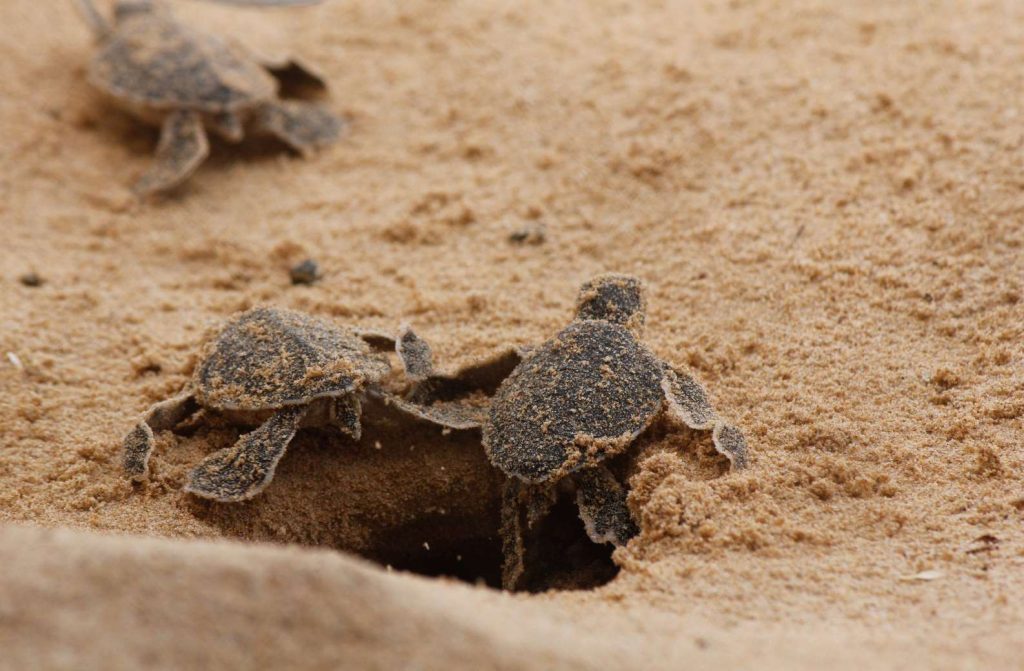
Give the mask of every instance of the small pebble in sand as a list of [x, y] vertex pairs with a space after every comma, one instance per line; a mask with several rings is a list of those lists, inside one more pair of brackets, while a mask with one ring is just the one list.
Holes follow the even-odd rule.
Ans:
[[945, 575], [942, 571], [933, 569], [931, 570], [925, 570], [912, 575], [901, 576], [899, 580], [906, 582], [924, 582], [933, 581], [941, 578]]
[[312, 259], [307, 259], [289, 269], [289, 275], [293, 285], [311, 285], [317, 281], [321, 277], [318, 263]]
[[7, 352], [6, 357], [9, 362], [15, 369], [20, 370], [24, 370], [24, 366], [19, 357], [13, 352]]
[[509, 234], [508, 239], [514, 244], [520, 244], [539, 245], [544, 243], [546, 239], [546, 227], [542, 224], [532, 224], [515, 230]]
[[22, 275], [18, 278], [20, 283], [25, 286], [34, 288], [42, 286], [45, 281], [40, 275], [33, 271]]

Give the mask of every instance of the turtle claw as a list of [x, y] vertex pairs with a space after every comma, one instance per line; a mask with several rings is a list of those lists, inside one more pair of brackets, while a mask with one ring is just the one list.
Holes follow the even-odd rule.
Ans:
[[290, 407], [277, 412], [258, 428], [243, 436], [231, 447], [225, 448], [211, 454], [190, 472], [184, 490], [197, 496], [221, 502], [235, 502], [250, 499], [261, 492], [272, 480], [276, 467], [298, 429], [298, 425], [307, 411], [307, 407]]

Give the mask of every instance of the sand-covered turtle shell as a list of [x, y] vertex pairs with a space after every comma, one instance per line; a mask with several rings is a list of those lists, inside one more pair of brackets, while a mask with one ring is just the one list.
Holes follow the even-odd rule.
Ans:
[[500, 386], [493, 400], [483, 435], [485, 448], [492, 463], [507, 474], [529, 482], [541, 482], [565, 475], [583, 466], [596, 463], [625, 449], [650, 423], [663, 407], [664, 397], [661, 385], [664, 374], [662, 363], [623, 326], [603, 320], [580, 320], [574, 322], [529, 355]]
[[90, 69], [90, 80], [99, 88], [124, 101], [156, 109], [184, 109], [212, 113], [236, 111], [274, 97], [277, 90], [276, 80], [245, 53], [219, 38], [194, 31], [172, 19], [164, 12], [156, 9], [127, 17], [119, 22], [115, 31], [94, 59]]
[[193, 382], [197, 398], [202, 405], [217, 409], [260, 410], [307, 403], [317, 398], [335, 396], [356, 391], [366, 383], [378, 380], [389, 371], [389, 364], [382, 356], [373, 353], [368, 345], [353, 334], [327, 321], [294, 311], [271, 308], [257, 308], [244, 313], [227, 324], [217, 337], [208, 344], [203, 359], [195, 372]]

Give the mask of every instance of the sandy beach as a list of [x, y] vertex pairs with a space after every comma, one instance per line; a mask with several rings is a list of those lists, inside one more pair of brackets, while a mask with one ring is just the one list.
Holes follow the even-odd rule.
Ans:
[[[0, 581], [0, 668], [312, 668], [395, 669], [1020, 668], [1024, 639], [1024, 128], [1024, 5], [1009, 3], [767, 1], [501, 2], [330, 0], [316, 7], [263, 10], [174, 2], [181, 20], [240, 40], [259, 53], [300, 55], [321, 69], [331, 89], [325, 103], [349, 124], [339, 144], [305, 159], [266, 139], [211, 143], [211, 156], [184, 187], [139, 204], [129, 188], [150, 164], [158, 133], [117, 109], [85, 80], [95, 44], [73, 4], [7, 0], [0, 34]], [[704, 435], [658, 422], [633, 445], [628, 502], [641, 534], [603, 560], [613, 579], [591, 588], [513, 594], [496, 589], [501, 476], [487, 464], [477, 431], [444, 431], [369, 405], [359, 443], [322, 431], [301, 431], [266, 491], [248, 503], [215, 505], [181, 492], [190, 467], [238, 438], [239, 428], [221, 423], [158, 436], [147, 482], [132, 485], [120, 471], [121, 441], [143, 410], [187, 384], [206, 336], [240, 311], [263, 305], [299, 310], [346, 325], [390, 331], [407, 322], [432, 344], [437, 364], [452, 371], [509, 346], [536, 346], [570, 322], [580, 283], [601, 272], [631, 273], [645, 280], [649, 303], [644, 341], [656, 355], [700, 379], [720, 413], [745, 431], [751, 467], [732, 474]], [[324, 276], [309, 287], [290, 283], [288, 268], [314, 257]]]

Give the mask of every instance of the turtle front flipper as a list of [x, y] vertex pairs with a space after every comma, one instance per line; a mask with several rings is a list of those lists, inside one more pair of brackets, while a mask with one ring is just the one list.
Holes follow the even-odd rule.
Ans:
[[502, 500], [500, 532], [503, 547], [502, 588], [509, 591], [528, 589], [534, 580], [530, 570], [537, 565], [536, 530], [555, 504], [556, 496], [554, 488], [546, 485], [531, 485], [513, 477], [505, 481], [502, 490]]
[[684, 372], [666, 365], [662, 386], [666, 397], [669, 415], [692, 429], [703, 430], [712, 430], [713, 443], [717, 451], [728, 459], [733, 470], [741, 470], [748, 465], [747, 445], [742, 432], [736, 427], [719, 418], [712, 407], [704, 389], [697, 381]]
[[335, 400], [334, 405], [335, 414], [333, 424], [343, 433], [351, 437], [354, 441], [358, 441], [361, 436], [361, 415], [362, 409], [360, 399], [355, 395], [347, 395], [339, 397]]
[[626, 503], [627, 493], [612, 473], [604, 465], [582, 470], [573, 475], [577, 488], [577, 503], [588, 537], [595, 543], [610, 543], [618, 547], [624, 545], [639, 532]]
[[525, 486], [518, 479], [510, 478], [503, 484], [500, 533], [502, 540], [502, 554], [504, 559], [502, 566], [502, 589], [512, 591], [517, 589], [525, 572], [525, 511], [520, 502], [520, 490]]
[[488, 412], [487, 401], [499, 384], [521, 362], [523, 355], [518, 348], [508, 347], [486, 359], [451, 374], [438, 372], [434, 367], [431, 347], [428, 343], [414, 332], [410, 326], [404, 325], [394, 340], [394, 348], [400, 359], [407, 377], [415, 383], [403, 397], [387, 393], [381, 394], [388, 403], [405, 413], [449, 429], [462, 430], [482, 427]]
[[692, 429], [707, 430], [714, 426], [716, 419], [716, 414], [703, 387], [693, 378], [685, 372], [666, 365], [662, 382], [662, 388], [666, 396], [669, 415]]
[[422, 381], [434, 374], [434, 368], [431, 348], [427, 342], [415, 333], [410, 325], [403, 325], [396, 341], [396, 351], [403, 365], [407, 377], [414, 381]]
[[155, 158], [156, 163], [150, 169], [133, 187], [136, 195], [143, 196], [170, 189], [180, 184], [190, 176], [208, 156], [209, 150], [208, 140], [199, 114], [191, 111], [179, 110], [169, 114], [163, 124]]
[[296, 101], [275, 101], [261, 106], [255, 116], [255, 123], [259, 129], [276, 137], [295, 150], [305, 155], [311, 154], [316, 150], [334, 143], [340, 136], [345, 124], [342, 120], [320, 105]]
[[[416, 382], [406, 396], [407, 400], [423, 405], [431, 404], [437, 401], [448, 401], [461, 398], [479, 392], [489, 397], [493, 395], [499, 386], [528, 355], [526, 348], [507, 345], [482, 360], [468, 365], [452, 373], [444, 373], [433, 370], [423, 379]], [[411, 366], [415, 371], [415, 366], [407, 356], [400, 352], [407, 374]]]
[[309, 406], [288, 407], [278, 411], [256, 429], [242, 436], [233, 446], [219, 450], [210, 455], [190, 472], [184, 490], [201, 497], [223, 502], [235, 502], [249, 499], [261, 492], [273, 478], [276, 467], [296, 433], [299, 425]]
[[143, 480], [148, 474], [148, 464], [154, 441], [154, 431], [171, 430], [198, 409], [193, 393], [186, 391], [170, 399], [155, 404], [148, 409], [136, 425], [123, 440], [122, 466], [127, 476], [134, 481]]

